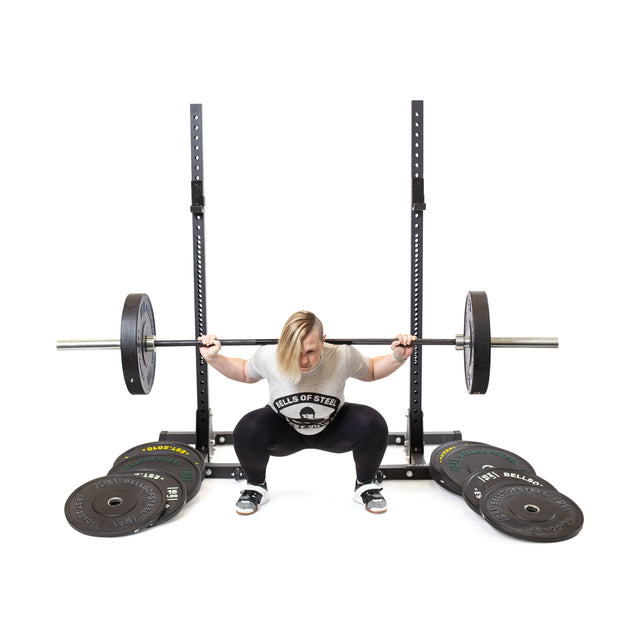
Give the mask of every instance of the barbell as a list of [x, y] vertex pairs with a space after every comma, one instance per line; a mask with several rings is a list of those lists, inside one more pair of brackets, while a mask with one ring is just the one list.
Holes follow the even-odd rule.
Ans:
[[[128, 294], [122, 311], [120, 339], [102, 340], [57, 340], [57, 349], [66, 351], [79, 350], [120, 350], [124, 379], [130, 394], [148, 394], [151, 390], [155, 375], [157, 347], [199, 347], [203, 344], [198, 340], [158, 340], [155, 335], [155, 323], [153, 310], [149, 296], [143, 293]], [[491, 338], [488, 299], [484, 291], [469, 291], [466, 298], [464, 317], [464, 332], [451, 339], [417, 338], [413, 344], [420, 346], [455, 346], [456, 350], [464, 350], [464, 366], [467, 391], [472, 394], [485, 394], [488, 386], [491, 356], [491, 348], [558, 348], [558, 338], [495, 338]], [[390, 345], [396, 338], [358, 338], [354, 339], [326, 339], [326, 343], [352, 345]], [[256, 346], [277, 344], [278, 339], [224, 339], [220, 340], [221, 346]]]

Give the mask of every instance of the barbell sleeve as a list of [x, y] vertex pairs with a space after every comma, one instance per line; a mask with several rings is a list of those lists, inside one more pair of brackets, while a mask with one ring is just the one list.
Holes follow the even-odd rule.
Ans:
[[57, 350], [119, 350], [121, 345], [119, 340], [58, 340], [56, 344]]
[[558, 338], [523, 337], [509, 337], [505, 338], [491, 338], [491, 348], [558, 348], [559, 344]]

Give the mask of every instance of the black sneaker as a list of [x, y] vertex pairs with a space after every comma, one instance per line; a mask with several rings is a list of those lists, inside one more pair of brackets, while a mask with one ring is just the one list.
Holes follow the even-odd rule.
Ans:
[[240, 497], [236, 503], [236, 510], [239, 515], [251, 515], [257, 511], [259, 505], [268, 502], [268, 497], [267, 486], [248, 484], [246, 489], [242, 491]]
[[381, 486], [372, 482], [360, 485], [356, 483], [354, 501], [365, 506], [366, 510], [372, 513], [384, 513], [387, 509], [387, 504], [385, 498], [380, 494]]

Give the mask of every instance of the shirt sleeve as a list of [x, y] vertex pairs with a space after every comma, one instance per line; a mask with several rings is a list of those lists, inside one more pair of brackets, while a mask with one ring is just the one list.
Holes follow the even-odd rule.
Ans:
[[346, 355], [347, 373], [349, 377], [360, 379], [366, 376], [370, 368], [370, 359], [359, 351], [359, 350], [347, 344], [346, 349]]
[[260, 347], [248, 360], [246, 366], [246, 372], [252, 379], [257, 380], [263, 379], [265, 377], [264, 370], [264, 347]]

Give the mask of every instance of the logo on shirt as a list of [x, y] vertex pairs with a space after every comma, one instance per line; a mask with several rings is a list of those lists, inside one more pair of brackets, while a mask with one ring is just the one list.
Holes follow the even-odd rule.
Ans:
[[317, 393], [299, 393], [277, 398], [274, 402], [274, 406], [281, 416], [298, 431], [307, 435], [312, 435], [319, 432], [327, 426], [335, 416], [340, 406], [340, 400], [335, 397]]

